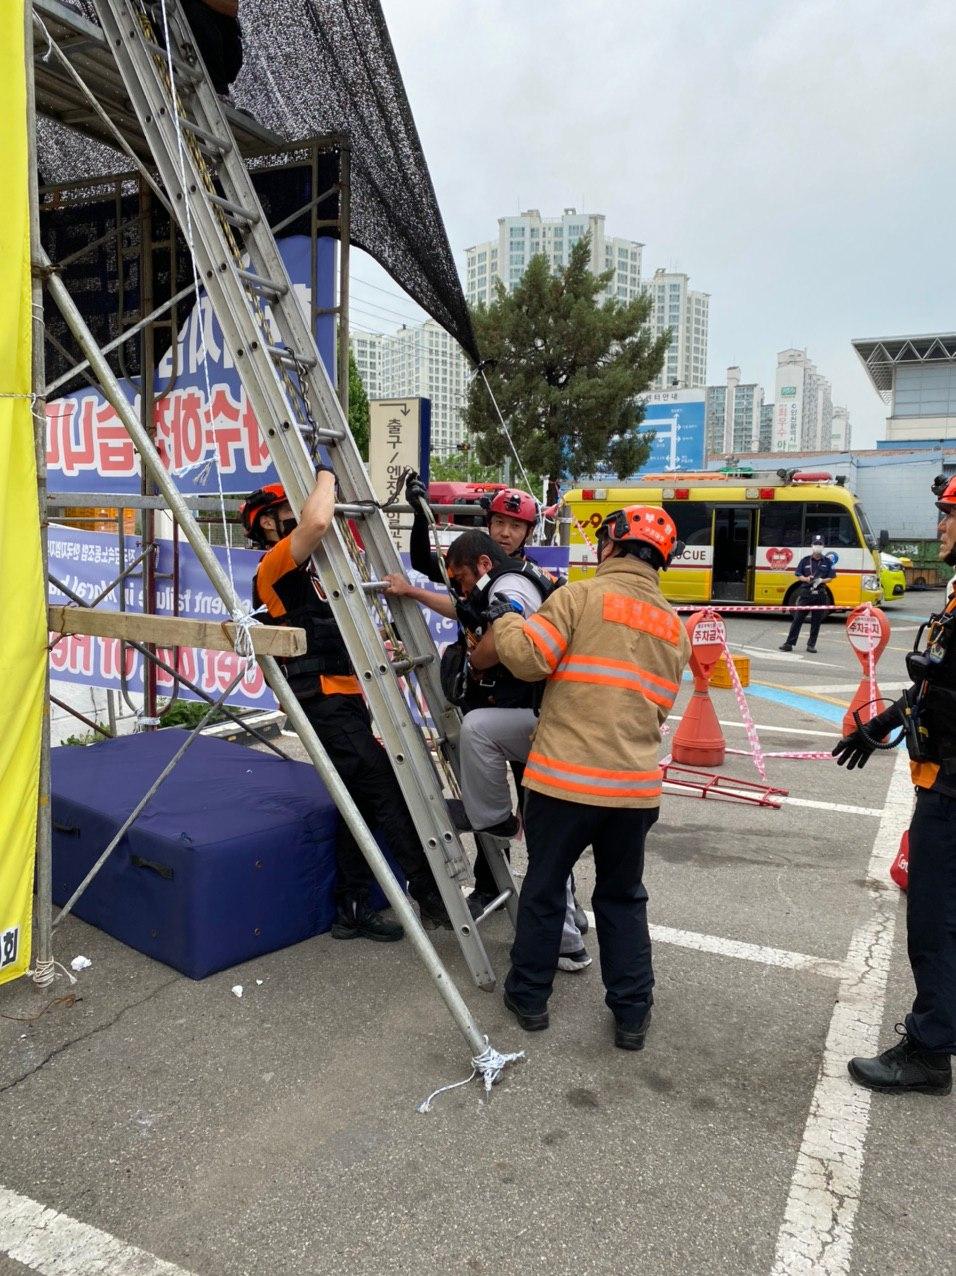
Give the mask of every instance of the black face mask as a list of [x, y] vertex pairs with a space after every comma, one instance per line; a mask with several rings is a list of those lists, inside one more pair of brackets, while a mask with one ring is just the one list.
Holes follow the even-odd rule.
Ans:
[[947, 563], [950, 566], [956, 567], [956, 546], [948, 553], [944, 556], [943, 561]]
[[282, 539], [287, 536], [298, 526], [297, 521], [294, 517], [290, 517], [279, 521], [278, 526], [279, 534]]

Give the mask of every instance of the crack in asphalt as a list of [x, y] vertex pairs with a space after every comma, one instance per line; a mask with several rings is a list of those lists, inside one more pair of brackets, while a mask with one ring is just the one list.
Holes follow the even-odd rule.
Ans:
[[20, 1086], [34, 1077], [55, 1059], [73, 1047], [84, 1042], [113, 1027], [128, 1013], [147, 1003], [171, 986], [182, 981], [183, 976], [177, 975], [158, 986], [145, 996], [120, 1009], [112, 1018], [82, 1034], [52, 1049], [39, 1061], [17, 1078], [0, 1087], [0, 1096]]

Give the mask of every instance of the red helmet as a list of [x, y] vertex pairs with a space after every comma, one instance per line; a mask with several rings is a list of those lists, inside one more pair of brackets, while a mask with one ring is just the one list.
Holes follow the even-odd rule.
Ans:
[[537, 524], [539, 517], [539, 504], [529, 493], [516, 489], [506, 488], [497, 492], [488, 506], [488, 522], [493, 514], [497, 514], [523, 521], [533, 527]]
[[956, 507], [956, 476], [948, 479], [941, 491], [936, 492], [937, 484], [934, 482], [934, 490], [938, 497], [936, 504], [938, 509], [942, 512], [948, 512]]
[[664, 566], [668, 565], [677, 545], [677, 529], [672, 519], [661, 507], [649, 506], [630, 506], [611, 513], [606, 517], [598, 530], [598, 537], [609, 537], [612, 542], [621, 544], [644, 543], [659, 551], [664, 561]]
[[278, 483], [267, 485], [253, 492], [241, 506], [239, 512], [240, 520], [248, 538], [255, 541], [260, 537], [259, 520], [263, 514], [272, 510], [286, 502], [287, 498], [284, 487]]

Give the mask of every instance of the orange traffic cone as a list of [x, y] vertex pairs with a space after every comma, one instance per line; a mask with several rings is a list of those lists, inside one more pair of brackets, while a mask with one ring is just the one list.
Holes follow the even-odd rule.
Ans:
[[726, 639], [725, 627], [720, 617], [714, 611], [700, 611], [687, 618], [686, 625], [692, 648], [690, 667], [694, 680], [694, 691], [674, 736], [671, 758], [676, 762], [705, 767], [723, 764], [726, 752], [726, 743], [709, 695], [709, 684], [714, 665], [724, 652]]

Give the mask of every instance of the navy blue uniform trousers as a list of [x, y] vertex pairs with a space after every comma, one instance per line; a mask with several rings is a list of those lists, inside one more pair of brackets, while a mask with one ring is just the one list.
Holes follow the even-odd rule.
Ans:
[[956, 798], [933, 790], [918, 789], [916, 807], [910, 827], [909, 848], [909, 881], [907, 895], [907, 933], [908, 953], [916, 986], [916, 999], [904, 1025], [909, 1036], [927, 1051], [956, 1054]]
[[592, 899], [607, 1004], [620, 1023], [640, 1024], [652, 1002], [653, 975], [646, 909], [648, 895], [643, 883], [644, 845], [647, 832], [658, 818], [659, 808], [600, 807], [553, 798], [532, 790], [527, 792], [524, 815], [529, 867], [520, 893], [516, 934], [511, 953], [512, 967], [505, 984], [510, 997], [523, 1010], [532, 1014], [544, 1010], [551, 992], [559, 954], [566, 903], [566, 882], [577, 860], [590, 844], [593, 849], [597, 882]]

